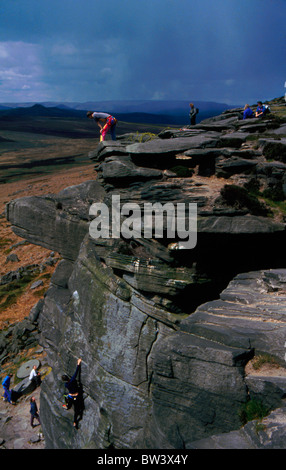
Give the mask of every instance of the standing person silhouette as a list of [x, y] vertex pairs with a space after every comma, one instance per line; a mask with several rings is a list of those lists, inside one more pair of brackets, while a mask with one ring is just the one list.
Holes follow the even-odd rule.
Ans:
[[34, 427], [34, 419], [37, 419], [40, 425], [41, 423], [40, 419], [36, 402], [34, 395], [30, 400], [30, 409], [31, 419], [30, 423], [32, 428]]
[[190, 103], [190, 111], [189, 115], [190, 119], [190, 123], [191, 125], [195, 125], [196, 123], [196, 115], [198, 114], [198, 110], [194, 105], [193, 103]]

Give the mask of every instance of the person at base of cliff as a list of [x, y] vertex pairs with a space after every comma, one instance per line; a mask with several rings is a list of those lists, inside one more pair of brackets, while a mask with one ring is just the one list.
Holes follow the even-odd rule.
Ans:
[[258, 117], [263, 117], [265, 114], [266, 109], [264, 105], [263, 105], [261, 101], [259, 101], [257, 102], [258, 106], [256, 110], [255, 116]]
[[34, 383], [35, 387], [39, 386], [41, 383], [41, 376], [39, 372], [37, 371], [37, 367], [38, 366], [34, 365], [31, 371], [29, 376], [29, 380], [33, 383]]
[[196, 123], [196, 115], [198, 114], [198, 110], [197, 109], [192, 102], [191, 104], [190, 102], [190, 111], [189, 115], [190, 119], [190, 123], [191, 125], [195, 125]]
[[254, 116], [254, 114], [252, 110], [249, 105], [250, 104], [246, 104], [244, 108], [243, 116], [243, 120], [250, 118], [253, 118]]
[[12, 393], [10, 390], [10, 384], [13, 374], [9, 373], [4, 379], [2, 383], [3, 388], [4, 390], [3, 399], [4, 401], [8, 401], [9, 403], [14, 405], [15, 404], [12, 400]]
[[30, 410], [31, 418], [30, 422], [32, 429], [35, 425], [34, 424], [34, 419], [37, 419], [39, 423], [40, 426], [41, 424], [40, 417], [39, 415], [37, 406], [36, 401], [34, 395], [30, 400]]
[[83, 407], [82, 389], [80, 385], [79, 385], [77, 381], [77, 377], [80, 373], [81, 363], [81, 359], [78, 359], [77, 364], [76, 370], [74, 374], [70, 379], [67, 375], [63, 375], [62, 378], [68, 391], [68, 395], [66, 397], [66, 404], [63, 405], [63, 408], [67, 409], [67, 410], [74, 406], [74, 421], [73, 423], [74, 427], [77, 427], [78, 421], [82, 417]]
[[116, 139], [116, 129], [117, 119], [109, 114], [100, 112], [96, 112], [88, 111], [86, 116], [90, 119], [94, 119], [99, 127], [100, 129], [101, 136], [100, 137], [100, 142], [105, 140], [106, 135], [108, 131], [110, 131], [111, 137], [114, 142]]

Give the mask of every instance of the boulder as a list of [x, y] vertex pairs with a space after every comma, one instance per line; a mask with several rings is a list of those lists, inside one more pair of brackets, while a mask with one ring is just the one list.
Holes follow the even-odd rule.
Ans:
[[121, 185], [125, 183], [130, 185], [130, 182], [135, 181], [155, 179], [162, 178], [162, 171], [156, 169], [144, 168], [136, 166], [131, 160], [130, 157], [122, 157], [119, 159], [113, 156], [105, 159], [100, 168], [102, 172], [102, 178], [108, 183], [114, 183], [116, 186], [119, 180]]
[[207, 438], [192, 442], [189, 448], [192, 449], [254, 449], [285, 449], [286, 428], [285, 411], [285, 406], [271, 412], [265, 419], [258, 419], [251, 421], [241, 428], [241, 429], [227, 433], [218, 434]]
[[227, 133], [221, 136], [220, 141], [220, 145], [221, 147], [240, 148], [242, 144], [246, 142], [247, 138], [249, 135], [248, 133], [234, 132], [230, 132], [232, 133]]
[[32, 308], [29, 314], [29, 319], [32, 323], [37, 322], [39, 315], [43, 306], [44, 301], [45, 300], [41, 298]]
[[258, 162], [254, 160], [248, 160], [234, 156], [227, 159], [219, 159], [216, 164], [216, 176], [221, 177], [229, 178], [230, 175], [245, 173], [249, 173], [254, 170]]
[[261, 138], [263, 139], [259, 139], [259, 143], [266, 158], [281, 161], [286, 164], [286, 138], [271, 139], [265, 138]]
[[15, 253], [12, 253], [8, 255], [6, 259], [6, 262], [19, 262], [19, 258], [18, 257]]

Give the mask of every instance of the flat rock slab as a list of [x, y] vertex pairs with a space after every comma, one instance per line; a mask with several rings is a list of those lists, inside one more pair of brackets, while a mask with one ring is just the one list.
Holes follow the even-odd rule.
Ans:
[[239, 430], [237, 431], [233, 431], [229, 433], [224, 433], [200, 440], [193, 442], [189, 447], [189, 449], [255, 449], [256, 447], [251, 441], [248, 436], [243, 431]]
[[220, 136], [216, 133], [208, 132], [210, 133], [201, 134], [191, 137], [184, 137], [172, 139], [154, 139], [150, 141], [143, 143], [137, 143], [126, 146], [126, 151], [131, 155], [148, 155], [152, 158], [157, 155], [161, 154], [162, 155], [171, 154], [175, 155], [177, 153], [186, 151], [190, 149], [195, 148], [216, 147], [218, 141]]
[[31, 360], [30, 360], [21, 365], [21, 367], [17, 370], [17, 374], [16, 374], [19, 379], [23, 379], [29, 377], [30, 373], [35, 365], [37, 369], [38, 369], [40, 365], [40, 361], [37, 359], [33, 359]]
[[267, 233], [282, 232], [286, 230], [284, 224], [276, 222], [271, 219], [265, 217], [250, 215], [244, 216], [229, 217], [225, 216], [211, 216], [198, 218], [198, 232], [213, 233], [226, 233], [234, 235], [235, 234], [250, 234]]

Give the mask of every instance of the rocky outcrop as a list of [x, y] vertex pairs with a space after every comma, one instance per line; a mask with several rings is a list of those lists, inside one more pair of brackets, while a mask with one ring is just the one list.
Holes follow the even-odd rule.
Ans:
[[88, 213], [91, 202], [103, 201], [104, 191], [94, 180], [80, 185], [67, 188], [59, 193], [54, 197], [48, 195], [44, 197], [32, 196], [11, 201], [7, 206], [6, 211], [6, 217], [11, 222], [14, 232], [19, 236], [28, 240], [32, 243], [40, 245], [48, 249], [52, 247], [53, 250], [61, 254], [64, 258], [74, 260], [77, 256], [80, 245], [86, 232], [88, 217]]
[[[6, 215], [18, 235], [60, 253], [64, 259], [58, 264], [38, 317], [42, 344], [47, 352], [52, 371], [43, 381], [41, 393], [41, 417], [47, 448], [193, 448], [219, 441], [220, 434], [239, 437], [245, 446], [258, 447], [257, 442], [247, 440], [241, 430], [240, 408], [251, 398], [263, 400], [271, 410], [284, 406], [285, 379], [266, 379], [246, 374], [246, 366], [256, 354], [268, 354], [284, 366], [286, 297], [285, 223], [282, 212], [274, 212], [260, 199], [264, 191], [285, 188], [281, 147], [276, 161], [268, 161], [264, 149], [276, 139], [266, 133], [280, 128], [280, 121], [273, 116], [266, 120], [239, 120], [239, 109], [182, 130], [167, 130], [149, 140], [140, 136], [124, 136], [116, 142], [104, 141], [89, 156], [95, 163], [97, 179], [49, 196], [14, 200], [7, 205]], [[142, 210], [146, 203], [197, 204], [197, 242], [191, 250], [180, 249], [180, 235], [176, 233], [169, 237], [167, 214], [162, 219], [161, 236], [128, 238], [123, 234], [117, 238], [93, 238], [89, 231], [93, 218], [88, 212], [92, 203], [103, 202], [112, 209], [112, 196], [120, 196], [120, 204], [131, 203]], [[78, 432], [72, 427], [73, 415], [62, 408], [64, 387], [61, 378], [62, 372], [73, 374], [78, 356], [82, 358], [81, 378], [84, 394], [84, 411]], [[121, 213], [121, 221], [127, 220]]]

